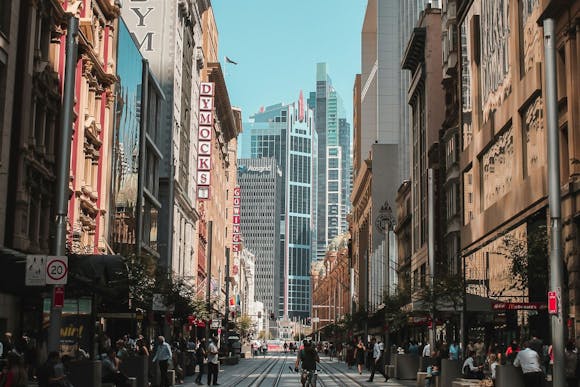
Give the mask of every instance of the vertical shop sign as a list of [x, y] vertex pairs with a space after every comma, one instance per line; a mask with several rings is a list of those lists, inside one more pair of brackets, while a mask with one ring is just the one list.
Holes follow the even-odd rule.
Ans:
[[205, 200], [209, 199], [211, 180], [211, 160], [213, 125], [214, 120], [213, 118], [214, 98], [215, 84], [211, 82], [203, 82], [200, 86], [200, 97], [198, 122], [199, 126], [198, 133], [198, 160], [197, 171], [198, 199]]

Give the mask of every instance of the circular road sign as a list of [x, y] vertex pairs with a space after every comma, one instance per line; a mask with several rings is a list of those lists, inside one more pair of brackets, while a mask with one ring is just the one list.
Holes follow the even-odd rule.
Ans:
[[58, 283], [66, 283], [66, 279], [68, 270], [67, 263], [63, 259], [59, 257], [54, 258], [49, 260], [46, 267], [47, 277], [47, 282]]

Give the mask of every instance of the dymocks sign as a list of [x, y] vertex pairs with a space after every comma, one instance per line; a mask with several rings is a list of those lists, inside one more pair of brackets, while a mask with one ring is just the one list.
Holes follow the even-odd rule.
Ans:
[[212, 141], [214, 119], [213, 115], [214, 109], [214, 100], [215, 84], [211, 82], [203, 82], [200, 86], [200, 97], [198, 121], [199, 126], [198, 133], [198, 152], [197, 175], [197, 193], [198, 199], [205, 200], [209, 199], [211, 180], [211, 163]]

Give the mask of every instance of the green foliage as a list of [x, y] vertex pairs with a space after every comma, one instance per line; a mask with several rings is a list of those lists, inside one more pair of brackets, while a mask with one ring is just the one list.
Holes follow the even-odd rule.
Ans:
[[239, 329], [242, 336], [243, 337], [247, 337], [247, 336], [250, 331], [252, 327], [252, 321], [251, 317], [246, 315], [241, 315], [237, 322], [237, 326]]
[[462, 305], [465, 287], [463, 277], [459, 276], [453, 276], [435, 277], [433, 285], [421, 289], [415, 294], [415, 299], [423, 304], [425, 311], [438, 311], [447, 308], [452, 308], [457, 311]]
[[385, 316], [385, 320], [391, 332], [395, 332], [404, 327], [407, 323], [408, 314], [403, 311], [403, 307], [411, 301], [408, 293], [402, 291], [398, 291], [394, 294], [388, 295], [385, 293], [383, 296], [383, 303], [384, 305], [383, 312]]
[[153, 300], [153, 294], [158, 293], [165, 295], [166, 304], [174, 309], [173, 315], [178, 318], [185, 318], [190, 315], [194, 315], [199, 319], [209, 319], [209, 314], [207, 308], [206, 301], [196, 296], [195, 288], [182, 277], [178, 277], [173, 274], [169, 274], [162, 268], [157, 267], [156, 263], [151, 257], [131, 256], [126, 259], [128, 271], [129, 290], [133, 308], [148, 310], [151, 308]]

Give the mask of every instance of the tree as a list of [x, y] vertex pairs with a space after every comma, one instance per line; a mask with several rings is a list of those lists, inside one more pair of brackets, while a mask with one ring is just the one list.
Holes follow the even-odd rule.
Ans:
[[456, 311], [462, 306], [465, 288], [464, 281], [462, 277], [458, 275], [456, 276], [444, 276], [435, 278], [432, 286], [428, 286], [421, 289], [414, 296], [415, 300], [423, 304], [423, 309], [430, 312], [432, 311], [436, 312], [445, 309], [451, 308]]
[[252, 320], [250, 316], [246, 315], [243, 315], [238, 319], [237, 324], [238, 326], [241, 334], [243, 338], [247, 337], [247, 336], [251, 329], [252, 325]]
[[383, 312], [385, 316], [385, 321], [388, 326], [388, 328], [391, 332], [395, 332], [406, 326], [407, 322], [408, 314], [403, 311], [403, 307], [410, 302], [409, 296], [406, 292], [398, 291], [395, 294], [389, 295], [385, 292], [383, 296], [383, 303], [384, 305]]

